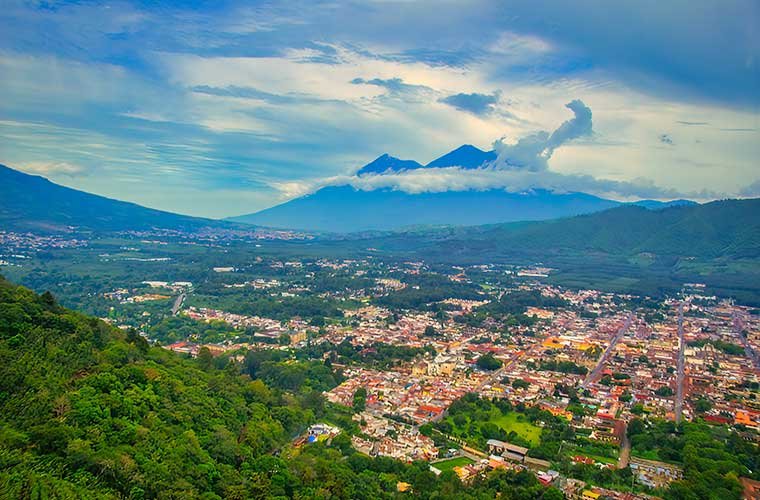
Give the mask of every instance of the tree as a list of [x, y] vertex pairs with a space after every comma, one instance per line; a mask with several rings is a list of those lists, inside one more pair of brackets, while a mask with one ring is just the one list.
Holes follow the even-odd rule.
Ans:
[[655, 394], [662, 397], [669, 397], [673, 395], [673, 390], [668, 386], [663, 386], [655, 390]]
[[526, 389], [530, 387], [530, 383], [522, 379], [515, 379], [512, 383], [512, 387], [516, 389]]
[[434, 326], [430, 325], [427, 325], [424, 330], [423, 335], [423, 337], [435, 337], [439, 336], [439, 334]]
[[636, 415], [642, 415], [645, 411], [643, 404], [639, 403], [637, 403], [633, 405], [630, 412]]
[[211, 368], [213, 360], [213, 356], [210, 350], [204, 346], [200, 348], [197, 356], [197, 360], [199, 365], [202, 369], [207, 370]]
[[694, 403], [694, 410], [698, 413], [704, 413], [712, 409], [712, 405], [708, 399], [703, 397], [699, 397]]
[[646, 425], [643, 420], [638, 418], [634, 418], [628, 423], [627, 430], [627, 434], [629, 437], [640, 434], [645, 431]]
[[362, 386], [358, 388], [355, 392], [353, 396], [353, 407], [354, 413], [360, 413], [365, 410], [366, 406], [367, 392], [366, 388]]
[[486, 353], [488, 354], [481, 355], [476, 362], [477, 366], [481, 369], [491, 371], [499, 369], [503, 364], [501, 361], [494, 357], [492, 353]]

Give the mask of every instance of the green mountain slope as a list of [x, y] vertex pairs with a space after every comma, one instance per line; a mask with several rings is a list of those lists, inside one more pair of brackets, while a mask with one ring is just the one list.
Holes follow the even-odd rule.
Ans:
[[582, 252], [599, 252], [621, 255], [632, 255], [645, 252], [666, 256], [709, 258], [723, 257], [760, 258], [760, 199], [716, 201], [702, 205], [678, 206], [654, 211], [635, 206], [624, 206], [593, 214], [538, 223], [517, 225], [502, 225], [465, 229], [445, 240], [448, 246], [465, 250], [472, 245], [482, 251], [489, 249], [499, 252], [541, 256], [557, 253]]
[[[319, 362], [283, 359], [280, 350], [249, 353], [244, 364], [227, 364], [217, 369], [217, 361], [201, 354], [195, 361], [147, 344], [139, 335], [118, 330], [99, 320], [61, 308], [49, 293], [40, 295], [0, 279], [0, 499], [207, 499], [294, 498], [375, 499], [409, 497], [397, 493], [397, 481], [409, 482], [418, 498], [517, 498], [557, 498], [558, 491], [544, 489], [531, 473], [497, 472], [465, 488], [452, 473], [437, 479], [424, 463], [407, 464], [386, 458], [371, 459], [353, 451], [346, 431], [335, 437], [330, 445], [319, 443], [294, 449], [290, 441], [318, 418], [339, 422], [346, 430], [356, 426], [346, 411], [327, 408], [320, 392], [335, 384], [329, 369]], [[288, 392], [277, 386], [296, 382], [297, 392]], [[260, 372], [267, 382], [249, 377]]]
[[230, 223], [180, 215], [144, 207], [131, 203], [111, 199], [87, 193], [55, 184], [42, 177], [25, 174], [0, 164], [0, 227], [4, 229], [59, 232], [74, 228], [79, 230], [102, 231], [145, 230], [154, 228], [184, 230], [195, 230], [206, 227], [229, 227]]
[[634, 206], [624, 206], [593, 214], [548, 221], [400, 232], [351, 241], [355, 247], [374, 248], [387, 255], [411, 256], [449, 264], [480, 264], [495, 263], [528, 264], [539, 262], [557, 269], [550, 278], [555, 282], [566, 286], [600, 288], [612, 291], [653, 294], [677, 291], [686, 282], [707, 283], [709, 293], [733, 297], [748, 304], [760, 305], [760, 199], [714, 201], [703, 205], [677, 206], [654, 211]]

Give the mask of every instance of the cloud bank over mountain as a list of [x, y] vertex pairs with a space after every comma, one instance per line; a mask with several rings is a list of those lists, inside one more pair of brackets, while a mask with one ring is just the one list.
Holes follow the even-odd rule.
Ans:
[[[370, 157], [386, 151], [405, 158], [434, 158], [458, 143], [490, 148], [495, 137], [508, 137], [494, 146], [512, 163], [499, 165], [514, 186], [539, 184], [576, 186], [586, 178], [614, 180], [616, 188], [656, 186], [685, 193], [713, 190], [735, 196], [757, 179], [760, 48], [757, 26], [760, 4], [754, 0], [641, 2], [510, 0], [419, 2], [320, 0], [254, 3], [235, 0], [220, 2], [35, 2], [8, 0], [0, 11], [5, 36], [0, 37], [0, 162], [34, 172], [47, 172], [53, 181], [115, 198], [129, 192], [130, 202], [207, 217], [265, 208], [283, 201], [301, 186], [336, 176], [349, 176]], [[593, 110], [593, 136], [584, 135], [583, 107], [565, 130], [557, 125], [569, 119], [564, 105], [574, 97]], [[410, 173], [397, 183], [412, 187], [423, 183]], [[457, 185], [476, 182], [463, 179], [435, 183]], [[454, 171], [436, 177], [455, 178]]]
[[[434, 167], [394, 159], [389, 165], [403, 165], [399, 168], [390, 167], [387, 171], [371, 171], [365, 173], [366, 167], [362, 169], [361, 175], [339, 175], [316, 180], [310, 183], [293, 183], [278, 185], [277, 188], [288, 193], [290, 197], [298, 197], [328, 186], [341, 186], [348, 185], [361, 190], [393, 189], [413, 194], [455, 191], [502, 189], [517, 193], [540, 189], [560, 193], [581, 192], [623, 200], [644, 198], [671, 199], [680, 197], [702, 199], [720, 196], [719, 193], [705, 191], [689, 192], [658, 186], [651, 179], [639, 178], [624, 181], [599, 178], [588, 175], [559, 173], [550, 169], [549, 161], [556, 150], [577, 139], [589, 139], [593, 137], [592, 111], [582, 100], [576, 99], [564, 105], [575, 115], [552, 131], [536, 131], [509, 144], [503, 137], [492, 144], [497, 158], [474, 168], [457, 165]], [[416, 165], [410, 168], [402, 167], [409, 164]]]

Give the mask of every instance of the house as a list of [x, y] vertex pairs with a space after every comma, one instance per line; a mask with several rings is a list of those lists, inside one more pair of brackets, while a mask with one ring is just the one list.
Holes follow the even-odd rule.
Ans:
[[500, 455], [509, 460], [523, 463], [529, 448], [522, 447], [503, 441], [492, 439], [488, 439], [487, 444], [490, 452], [494, 454]]

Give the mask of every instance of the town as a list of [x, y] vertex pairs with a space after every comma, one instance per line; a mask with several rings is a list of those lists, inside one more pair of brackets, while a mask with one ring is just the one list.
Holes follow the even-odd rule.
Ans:
[[[264, 254], [231, 258], [232, 247], [206, 242], [215, 251], [188, 272], [173, 255], [201, 250], [183, 239], [146, 239], [143, 233], [104, 248], [86, 239], [35, 237], [3, 232], [4, 269], [22, 273], [50, 249], [89, 251], [100, 267], [121, 269], [122, 281], [96, 281], [75, 295], [63, 287], [58, 291], [122, 329], [135, 331], [151, 343], [191, 358], [209, 357], [214, 363], [247, 366], [252, 354], [281, 361], [310, 360], [334, 375], [321, 392], [330, 410], [325, 421], [313, 425], [292, 443], [298, 447], [333, 441], [336, 435], [349, 434], [352, 448], [366, 455], [387, 457], [407, 462], [425, 461], [436, 475], [451, 470], [464, 484], [495, 469], [531, 472], [543, 484], [561, 489], [568, 498], [649, 498], [684, 478], [684, 462], [661, 448], [655, 437], [664, 429], [698, 421], [728, 432], [747, 444], [760, 442], [760, 317], [757, 310], [706, 293], [701, 283], [684, 283], [679, 293], [659, 298], [553, 284], [554, 269], [541, 264], [431, 265], [419, 260], [300, 258], [282, 259]], [[743, 478], [746, 488], [758, 487], [751, 479]], [[172, 272], [156, 272], [160, 265]]]

